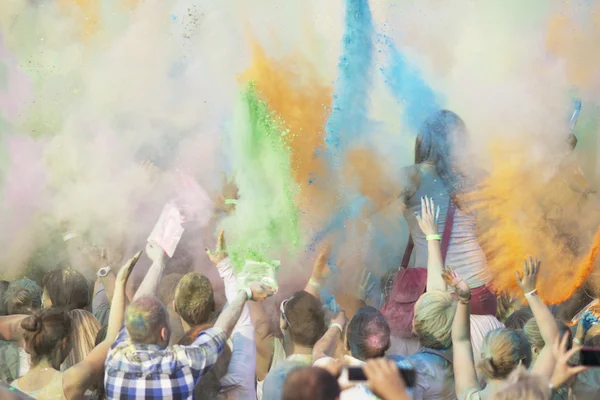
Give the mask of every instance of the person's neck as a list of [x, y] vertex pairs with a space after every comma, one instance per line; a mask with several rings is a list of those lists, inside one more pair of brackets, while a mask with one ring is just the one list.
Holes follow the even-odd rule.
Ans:
[[184, 332], [188, 332], [191, 328], [191, 326], [186, 323], [181, 317], [180, 319]]
[[33, 367], [31, 368], [32, 370], [41, 371], [51, 370], [55, 371], [55, 368], [53, 367], [48, 359], [42, 359]]
[[299, 345], [295, 343], [293, 343], [292, 348], [292, 352], [290, 355], [294, 354], [299, 355], [310, 355], [312, 354], [313, 348], [308, 346]]

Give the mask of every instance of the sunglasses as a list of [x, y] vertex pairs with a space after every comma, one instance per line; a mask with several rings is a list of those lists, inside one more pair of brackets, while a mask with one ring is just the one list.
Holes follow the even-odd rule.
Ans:
[[282, 315], [283, 318], [289, 327], [291, 324], [288, 319], [285, 312], [285, 307], [288, 302], [293, 298], [293, 296], [281, 302], [280, 307], [280, 311]]

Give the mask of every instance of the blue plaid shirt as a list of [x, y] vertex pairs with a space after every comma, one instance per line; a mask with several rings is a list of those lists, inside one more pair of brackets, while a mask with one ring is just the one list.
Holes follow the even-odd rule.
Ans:
[[226, 343], [227, 338], [224, 331], [219, 328], [213, 328], [200, 332], [195, 341], [189, 346], [176, 345], [165, 349], [155, 345], [136, 344], [131, 342], [125, 327], [122, 327], [116, 340], [108, 354], [105, 365], [105, 386], [108, 399], [193, 399], [195, 385], [215, 363], [222, 352]]

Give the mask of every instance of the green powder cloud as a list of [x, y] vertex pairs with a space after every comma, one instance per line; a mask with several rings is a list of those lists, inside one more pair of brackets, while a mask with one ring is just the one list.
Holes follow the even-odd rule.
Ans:
[[290, 162], [290, 149], [285, 142], [285, 136], [291, 134], [282, 121], [274, 112], [270, 111], [267, 104], [259, 98], [259, 94], [254, 83], [250, 81], [240, 95], [233, 123], [228, 153], [234, 163], [235, 177], [240, 196], [234, 214], [224, 220], [222, 224], [227, 242], [228, 251], [238, 271], [242, 268], [246, 260], [269, 261], [285, 252], [293, 252], [300, 244], [299, 211], [294, 200], [299, 189], [293, 177]]

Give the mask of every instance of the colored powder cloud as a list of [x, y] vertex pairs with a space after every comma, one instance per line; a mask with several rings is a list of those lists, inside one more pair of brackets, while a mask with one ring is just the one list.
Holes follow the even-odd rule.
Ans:
[[443, 100], [439, 94], [434, 92], [425, 81], [421, 73], [418, 68], [410, 64], [403, 54], [398, 50], [389, 37], [381, 34], [380, 38], [388, 58], [388, 64], [380, 69], [384, 76], [387, 84], [397, 102], [402, 105], [403, 110], [402, 115], [403, 124], [413, 132], [417, 132], [420, 127], [425, 120], [436, 111], [439, 110]]
[[241, 94], [233, 126], [231, 128], [231, 151], [236, 182], [239, 188], [240, 199], [237, 204], [235, 213], [223, 220], [221, 226], [226, 232], [228, 240], [228, 251], [238, 269], [242, 268], [246, 260], [269, 261], [280, 255], [282, 250], [292, 251], [300, 244], [299, 221], [298, 209], [294, 201], [298, 188], [292, 174], [290, 163], [290, 150], [284, 139], [290, 132], [283, 122], [260, 97], [255, 84], [250, 82]]

